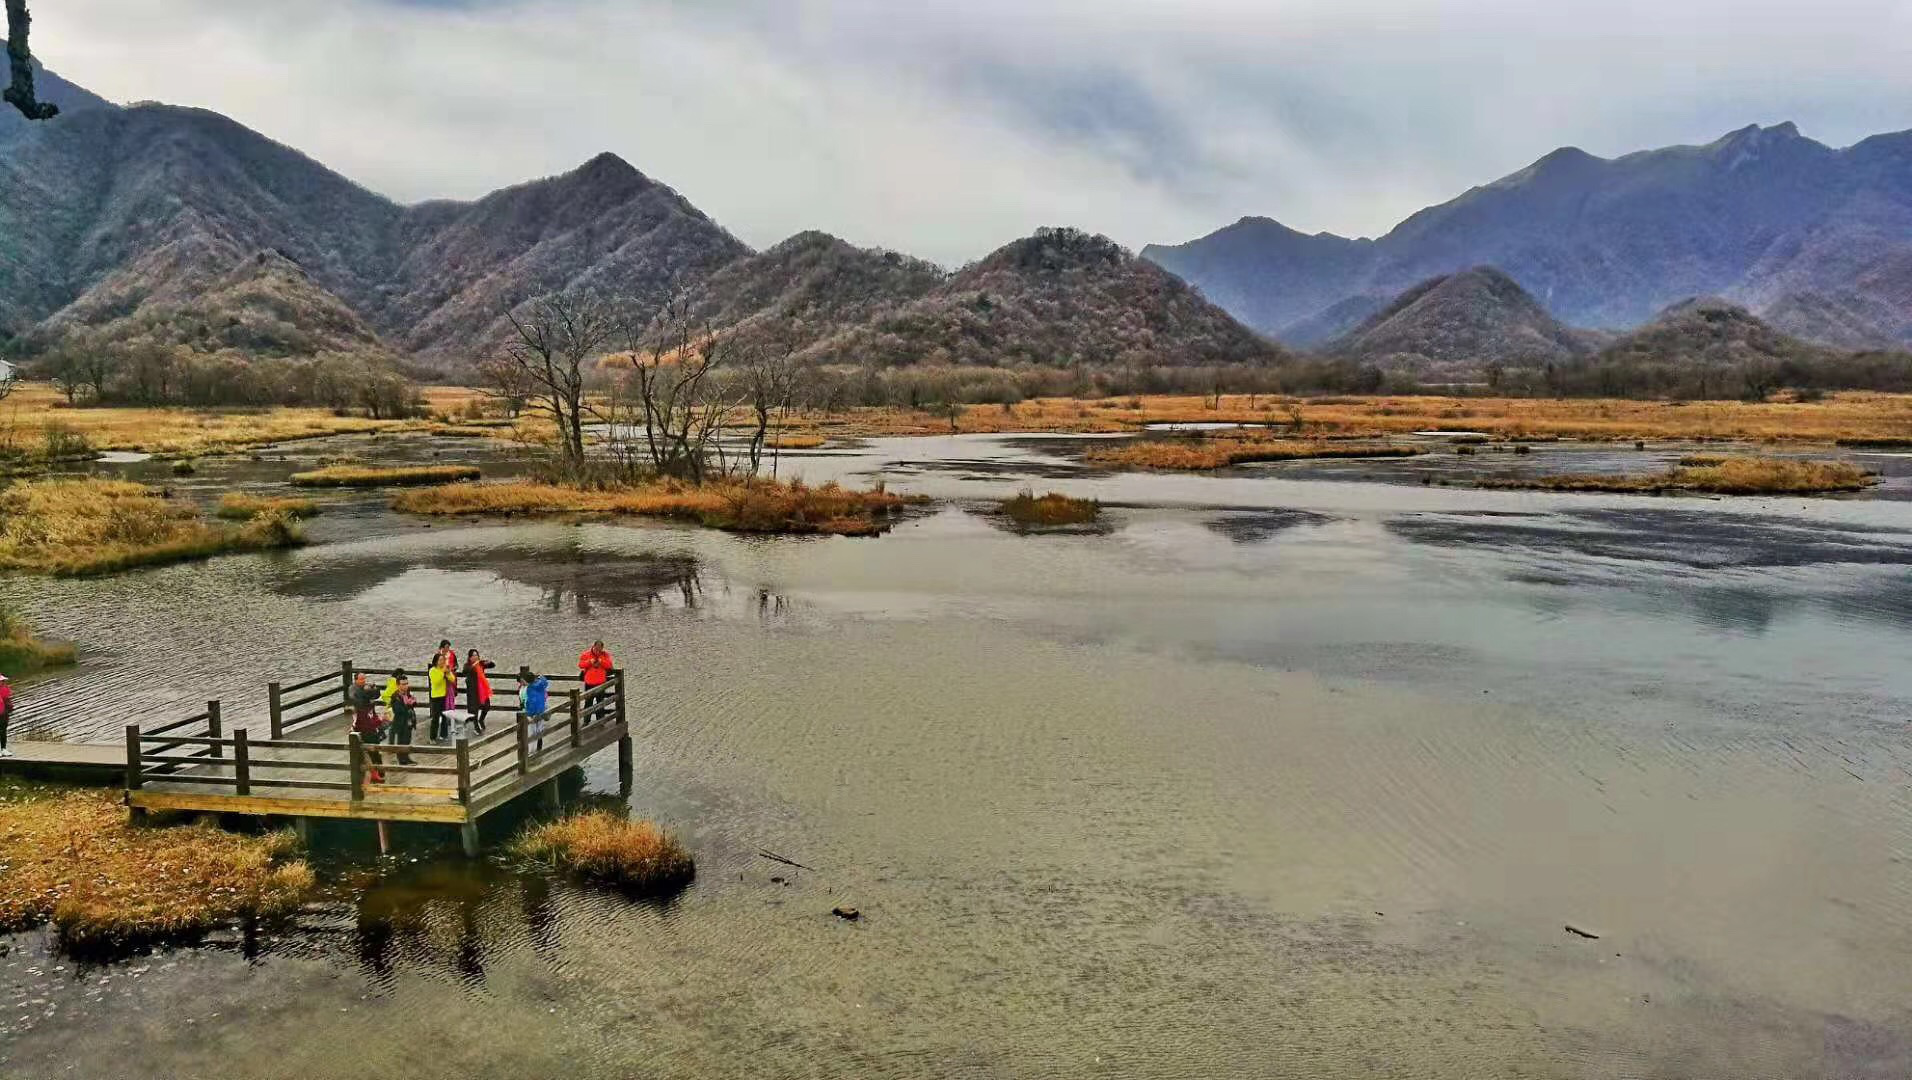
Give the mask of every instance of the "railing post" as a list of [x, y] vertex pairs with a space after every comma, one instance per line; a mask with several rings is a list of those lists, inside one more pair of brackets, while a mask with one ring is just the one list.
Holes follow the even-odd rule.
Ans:
[[458, 799], [461, 804], [469, 806], [471, 799], [471, 785], [469, 743], [467, 738], [461, 737], [455, 741]]
[[250, 796], [249, 751], [247, 728], [239, 728], [234, 731], [234, 764], [236, 793], [240, 796]]
[[626, 684], [625, 673], [623, 669], [614, 669], [613, 676], [616, 685], [615, 690], [615, 717], [619, 727], [624, 727], [628, 724], [626, 708]]
[[353, 665], [350, 660], [343, 660], [340, 665], [341, 685], [341, 700], [343, 707], [349, 710], [352, 706], [351, 695], [353, 687], [354, 674]]
[[570, 738], [571, 744], [574, 749], [581, 747], [582, 743], [581, 691], [573, 689], [569, 692], [570, 720]]
[[268, 689], [269, 723], [270, 737], [275, 740], [282, 738], [283, 734], [282, 715], [282, 684], [276, 681], [269, 683]]
[[[208, 724], [209, 736], [214, 740], [222, 739], [222, 719], [220, 701], [211, 699], [207, 704]], [[223, 747], [216, 741], [208, 746], [208, 756], [215, 758], [224, 758]]]
[[355, 802], [362, 801], [364, 797], [365, 766], [363, 745], [357, 732], [350, 732], [348, 741], [349, 755], [350, 799]]
[[521, 776], [529, 774], [529, 726], [527, 716], [521, 711], [515, 714], [516, 726], [516, 736], [518, 763], [518, 771]]
[[128, 791], [137, 790], [142, 786], [143, 781], [141, 759], [140, 730], [137, 724], [126, 724], [125, 731], [127, 762], [125, 783]]

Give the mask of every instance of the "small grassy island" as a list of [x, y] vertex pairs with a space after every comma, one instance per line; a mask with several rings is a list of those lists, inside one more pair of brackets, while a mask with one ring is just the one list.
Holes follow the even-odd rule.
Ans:
[[263, 514], [281, 514], [294, 519], [312, 518], [320, 513], [319, 503], [311, 499], [300, 497], [276, 497], [258, 496], [237, 492], [232, 492], [222, 496], [216, 510], [216, 516], [229, 520], [247, 521]]
[[224, 553], [289, 547], [304, 542], [297, 523], [287, 514], [272, 512], [254, 515], [238, 528], [203, 522], [190, 503], [141, 484], [103, 479], [54, 479], [18, 484], [0, 493], [0, 570], [67, 576], [84, 576], [211, 557]]
[[1331, 442], [1326, 440], [1261, 438], [1237, 436], [1210, 438], [1142, 439], [1116, 446], [1093, 449], [1084, 456], [1087, 463], [1104, 467], [1188, 471], [1212, 470], [1245, 463], [1338, 458], [1397, 458], [1418, 456], [1420, 449], [1372, 443]]
[[315, 885], [312, 869], [295, 855], [297, 841], [287, 832], [250, 836], [226, 832], [211, 826], [133, 827], [116, 792], [87, 791], [18, 782], [0, 782], [0, 932], [16, 932], [51, 922], [63, 947], [82, 955], [110, 955], [170, 941], [188, 940], [234, 918], [278, 916], [293, 911]]
[[1000, 504], [1000, 513], [1020, 525], [1030, 527], [1050, 527], [1092, 524], [1099, 519], [1101, 508], [1098, 501], [1074, 498], [1054, 491], [1038, 497], [1030, 490], [1025, 490]]
[[873, 536], [889, 529], [902, 509], [927, 501], [919, 496], [898, 495], [879, 488], [859, 491], [828, 484], [812, 488], [800, 482], [759, 479], [724, 479], [698, 485], [667, 479], [597, 488], [541, 482], [459, 483], [402, 493], [394, 498], [394, 507], [403, 512], [428, 515], [510, 515], [593, 514], [652, 516], [695, 521], [706, 526], [739, 533]]
[[589, 879], [613, 885], [636, 894], [651, 896], [669, 895], [689, 884], [695, 876], [694, 860], [674, 837], [650, 821], [630, 821], [608, 811], [596, 810], [572, 815], [531, 828], [517, 838], [512, 849], [523, 858]]
[[1751, 456], [1691, 455], [1669, 470], [1640, 474], [1573, 474], [1502, 478], [1485, 481], [1482, 486], [1495, 488], [1585, 492], [1660, 493], [1684, 492], [1729, 495], [1800, 495], [1861, 491], [1879, 482], [1878, 476], [1852, 463]]
[[352, 487], [357, 488], [430, 485], [477, 480], [483, 474], [476, 466], [452, 465], [411, 466], [382, 468], [350, 465], [338, 465], [291, 475], [290, 484], [301, 487]]

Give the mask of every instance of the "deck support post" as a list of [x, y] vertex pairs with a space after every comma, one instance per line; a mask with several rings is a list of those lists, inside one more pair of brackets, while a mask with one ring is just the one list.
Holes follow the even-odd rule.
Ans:
[[627, 732], [618, 739], [618, 768], [620, 784], [624, 793], [628, 794], [633, 782], [634, 766], [634, 746], [630, 736]]
[[140, 789], [143, 782], [141, 760], [140, 730], [137, 724], [126, 724], [125, 732], [127, 759], [125, 779], [125, 785], [128, 792]]
[[471, 800], [471, 768], [469, 740], [462, 736], [455, 741], [457, 780], [457, 797], [460, 804], [469, 807]]
[[467, 857], [476, 858], [479, 854], [479, 835], [477, 822], [474, 820], [466, 822], [458, 827], [463, 852]]
[[388, 855], [390, 851], [390, 845], [389, 824], [385, 819], [381, 818], [375, 821], [380, 856]]
[[542, 800], [546, 808], [553, 813], [559, 812], [562, 807], [561, 792], [558, 779], [554, 777], [540, 785]]
[[292, 819], [293, 830], [302, 847], [309, 851], [311, 846], [312, 828], [312, 818], [300, 816]]
[[251, 795], [250, 762], [250, 754], [247, 728], [240, 727], [234, 730], [234, 780], [236, 793], [242, 797]]

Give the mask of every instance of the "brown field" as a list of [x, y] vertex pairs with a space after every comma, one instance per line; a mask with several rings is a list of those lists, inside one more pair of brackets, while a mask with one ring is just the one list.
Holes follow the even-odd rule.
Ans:
[[392, 505], [402, 512], [432, 515], [538, 515], [575, 513], [653, 516], [696, 521], [707, 526], [733, 532], [787, 534], [877, 535], [889, 528], [897, 511], [926, 500], [881, 490], [855, 491], [832, 484], [812, 488], [797, 482], [758, 480], [747, 482], [717, 482], [698, 487], [669, 480], [622, 488], [594, 490], [537, 482], [454, 484], [400, 493]]
[[287, 515], [268, 513], [256, 516], [240, 527], [225, 527], [204, 523], [190, 504], [136, 483], [91, 478], [43, 480], [18, 484], [0, 493], [0, 569], [63, 576], [82, 576], [211, 557], [222, 553], [294, 546], [303, 540], [296, 524]]
[[222, 519], [245, 521], [262, 514], [277, 513], [296, 519], [310, 518], [319, 514], [321, 507], [313, 499], [298, 497], [264, 497], [235, 492], [223, 495], [216, 509], [216, 515]]
[[688, 885], [696, 873], [692, 856], [671, 835], [650, 821], [628, 821], [605, 810], [580, 813], [530, 828], [513, 842], [513, 850], [520, 856], [565, 871], [647, 895], [667, 894]]
[[1694, 455], [1668, 471], [1634, 475], [1571, 474], [1525, 478], [1509, 478], [1487, 481], [1483, 486], [1520, 489], [1641, 493], [1686, 492], [1734, 495], [1818, 494], [1863, 490], [1879, 481], [1876, 475], [1848, 462], [1810, 461], [1753, 456], [1721, 457]]
[[476, 466], [446, 465], [394, 467], [366, 467], [350, 465], [335, 465], [308, 472], [295, 473], [288, 479], [292, 485], [302, 487], [362, 487], [417, 486], [477, 480], [483, 474]]
[[10, 783], [0, 787], [0, 932], [18, 931], [51, 921], [63, 945], [79, 953], [109, 953], [192, 936], [240, 916], [270, 916], [289, 913], [313, 887], [314, 877], [307, 863], [290, 858], [297, 844], [288, 832], [246, 837], [207, 826], [132, 828], [118, 793]]
[[1080, 499], [1053, 492], [1037, 497], [1029, 490], [1025, 490], [1001, 503], [999, 511], [1012, 520], [1025, 526], [1062, 526], [1094, 523], [1100, 515], [1100, 503], [1094, 500]]
[[1169, 439], [1145, 439], [1089, 451], [1084, 458], [1090, 464], [1113, 468], [1199, 471], [1245, 463], [1330, 458], [1394, 458], [1415, 456], [1423, 452], [1414, 448], [1317, 440], [1226, 438], [1177, 438]]
[[[324, 409], [279, 407], [252, 409], [225, 408], [143, 407], [70, 408], [49, 383], [24, 382], [0, 404], [0, 432], [12, 426], [18, 439], [37, 439], [46, 421], [54, 420], [82, 438], [95, 450], [140, 451], [171, 456], [195, 455], [252, 448], [279, 442], [331, 435], [426, 430], [430, 423], [420, 420], [370, 420], [360, 417], [339, 417]], [[428, 401], [455, 401], [460, 390], [435, 388], [426, 394]]]
[[[1850, 392], [1828, 395], [1818, 402], [1652, 401], [1635, 400], [1418, 397], [1337, 397], [1305, 398], [1235, 395], [1212, 398], [1155, 395], [1094, 400], [1036, 399], [1010, 406], [974, 405], [965, 407], [953, 426], [961, 432], [1122, 432], [1155, 422], [1229, 422], [1267, 424], [1288, 435], [1381, 436], [1436, 429], [1477, 431], [1503, 439], [1664, 440], [1739, 440], [1761, 442], [1832, 442], [1836, 440], [1912, 440], [1912, 395]], [[898, 408], [863, 408], [800, 416], [796, 428], [821, 433], [867, 435], [947, 434], [953, 425], [945, 416]]]

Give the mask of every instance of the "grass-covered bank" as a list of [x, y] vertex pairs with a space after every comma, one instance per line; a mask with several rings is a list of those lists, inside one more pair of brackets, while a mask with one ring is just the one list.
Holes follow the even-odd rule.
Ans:
[[1669, 470], [1640, 474], [1573, 474], [1499, 478], [1482, 482], [1484, 487], [1560, 491], [1639, 493], [1667, 493], [1686, 492], [1731, 495], [1779, 495], [1822, 494], [1861, 491], [1879, 482], [1877, 475], [1850, 463], [1838, 461], [1813, 461], [1766, 457], [1691, 455]]
[[297, 843], [289, 833], [243, 836], [208, 826], [132, 827], [117, 793], [0, 780], [0, 932], [14, 932], [51, 922], [63, 946], [80, 954], [110, 954], [154, 944], [189, 939], [234, 918], [278, 916], [293, 911], [315, 884], [307, 863], [294, 857]]
[[859, 491], [831, 484], [812, 488], [796, 481], [750, 480], [716, 481], [699, 486], [668, 480], [602, 488], [590, 488], [538, 482], [460, 483], [399, 493], [392, 504], [401, 512], [442, 516], [471, 515], [623, 514], [687, 520], [722, 530], [745, 533], [868, 536], [886, 531], [905, 507], [927, 501], [921, 497], [900, 495], [879, 489]]
[[0, 570], [67, 576], [82, 576], [211, 557], [225, 553], [289, 547], [303, 542], [302, 532], [288, 514], [263, 513], [236, 527], [205, 523], [190, 504], [138, 483], [91, 478], [46, 480], [18, 484], [0, 493]]
[[511, 849], [519, 856], [546, 866], [643, 895], [666, 895], [687, 886], [695, 876], [694, 860], [675, 838], [651, 821], [629, 821], [608, 811], [598, 810], [575, 814], [530, 828], [514, 841]]
[[1407, 447], [1308, 439], [1228, 437], [1206, 438], [1141, 439], [1117, 446], [1095, 448], [1084, 455], [1087, 463], [1110, 468], [1134, 468], [1185, 471], [1212, 470], [1245, 463], [1338, 458], [1396, 458], [1416, 456], [1423, 451]]
[[482, 474], [479, 467], [464, 465], [377, 467], [339, 465], [291, 475], [290, 484], [302, 487], [360, 487], [419, 486], [478, 480]]
[[264, 514], [282, 514], [289, 518], [304, 519], [320, 514], [320, 506], [314, 499], [299, 497], [269, 497], [233, 492], [223, 495], [215, 511], [217, 517], [228, 520], [247, 521]]
[[76, 650], [70, 643], [45, 641], [36, 636], [26, 621], [5, 605], [0, 605], [0, 674], [15, 677], [54, 667], [72, 664], [76, 659]]

